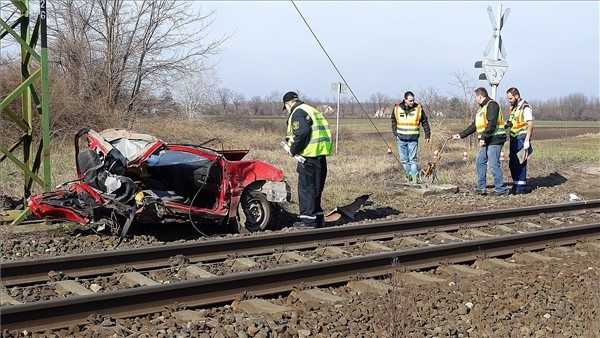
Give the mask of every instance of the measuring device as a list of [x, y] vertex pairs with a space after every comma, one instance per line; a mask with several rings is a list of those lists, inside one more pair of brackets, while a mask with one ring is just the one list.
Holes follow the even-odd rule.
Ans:
[[421, 180], [427, 179], [429, 183], [433, 184], [437, 178], [437, 166], [441, 159], [443, 151], [444, 151], [447, 143], [452, 137], [447, 137], [444, 141], [440, 149], [434, 152], [434, 156], [432, 161], [427, 163], [427, 165], [423, 168], [422, 168], [420, 172]]

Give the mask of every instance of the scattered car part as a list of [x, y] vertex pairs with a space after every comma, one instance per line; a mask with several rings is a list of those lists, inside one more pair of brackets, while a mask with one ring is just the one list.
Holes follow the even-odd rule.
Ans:
[[335, 224], [343, 222], [351, 221], [355, 219], [355, 215], [367, 202], [371, 195], [372, 194], [366, 194], [358, 197], [351, 203], [345, 206], [337, 207], [325, 216], [325, 223]]

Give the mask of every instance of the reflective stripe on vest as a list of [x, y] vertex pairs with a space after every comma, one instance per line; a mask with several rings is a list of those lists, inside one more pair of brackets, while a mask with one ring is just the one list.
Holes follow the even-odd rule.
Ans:
[[[475, 121], [476, 127], [476, 131], [479, 136], [484, 132], [488, 125], [487, 112], [487, 108], [491, 100], [482, 107], [481, 106], [477, 113]], [[504, 123], [503, 116], [501, 112], [499, 112], [498, 115], [496, 127], [495, 131], [492, 134], [492, 136], [500, 135], [504, 135], [505, 133], [503, 129]]]
[[516, 136], [527, 133], [527, 121], [525, 121], [524, 111], [526, 107], [530, 107], [528, 103], [525, 100], [522, 105], [518, 105], [512, 108], [508, 119], [512, 122], [512, 126], [510, 132], [511, 136]]
[[421, 116], [422, 108], [418, 103], [415, 108], [407, 112], [398, 104], [394, 108], [393, 114], [394, 114], [396, 121], [396, 133], [403, 135], [419, 135], [420, 131], [419, 127]]
[[331, 154], [332, 148], [331, 133], [327, 121], [319, 110], [307, 104], [302, 103], [292, 111], [292, 112], [289, 116], [287, 126], [287, 134], [290, 140], [293, 139], [292, 116], [297, 109], [302, 109], [307, 113], [312, 121], [312, 124], [310, 140], [308, 144], [299, 155], [306, 157], [326, 156]]

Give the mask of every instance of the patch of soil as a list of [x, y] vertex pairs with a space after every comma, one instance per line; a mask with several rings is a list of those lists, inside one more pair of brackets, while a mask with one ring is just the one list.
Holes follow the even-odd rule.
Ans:
[[535, 137], [537, 140], [552, 139], [557, 139], [574, 137], [580, 135], [591, 133], [598, 133], [600, 128], [580, 128], [535, 128]]

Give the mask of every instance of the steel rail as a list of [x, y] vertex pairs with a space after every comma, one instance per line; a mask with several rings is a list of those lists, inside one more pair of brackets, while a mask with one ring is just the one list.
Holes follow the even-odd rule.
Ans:
[[211, 262], [225, 259], [234, 255], [253, 255], [273, 253], [279, 250], [293, 250], [313, 248], [320, 242], [325, 242], [329, 245], [339, 244], [358, 239], [382, 239], [391, 237], [395, 234], [407, 236], [437, 231], [451, 231], [495, 220], [551, 213], [600, 208], [600, 200], [585, 201], [476, 212], [388, 221], [364, 224], [334, 227], [293, 232], [281, 232], [228, 239], [211, 240], [144, 248], [100, 252], [96, 253], [7, 262], [0, 265], [1, 282], [6, 286], [15, 286], [46, 282], [50, 271], [60, 271], [71, 277], [84, 277], [105, 275], [113, 273], [117, 267], [127, 265], [139, 270], [160, 268], [169, 266], [169, 259], [176, 256], [183, 256], [191, 262]]
[[189, 306], [201, 306], [221, 304], [235, 300], [241, 295], [263, 296], [287, 292], [301, 284], [308, 287], [330, 285], [348, 281], [358, 276], [380, 276], [399, 269], [408, 270], [431, 268], [441, 264], [470, 262], [482, 257], [496, 257], [508, 255], [518, 251], [543, 249], [551, 245], [568, 245], [584, 239], [600, 239], [600, 223], [595, 223], [492, 238], [384, 253], [335, 260], [326, 262], [296, 265], [255, 272], [239, 273], [207, 279], [180, 282], [166, 285], [160, 285], [120, 290], [110, 293], [85, 296], [76, 296], [64, 299], [0, 307], [0, 321], [5, 329], [43, 329], [63, 327], [82, 322], [91, 314], [108, 314], [114, 317], [128, 317], [161, 311], [166, 306], [174, 304]]

